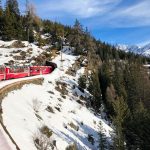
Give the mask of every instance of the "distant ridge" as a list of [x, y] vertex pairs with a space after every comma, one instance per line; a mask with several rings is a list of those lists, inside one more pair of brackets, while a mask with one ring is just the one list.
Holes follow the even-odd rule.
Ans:
[[148, 44], [147, 44], [143, 46], [131, 45], [131, 46], [122, 44], [118, 44], [117, 43], [116, 48], [122, 50], [126, 52], [132, 52], [136, 54], [139, 54], [145, 56], [150, 57], [150, 43]]

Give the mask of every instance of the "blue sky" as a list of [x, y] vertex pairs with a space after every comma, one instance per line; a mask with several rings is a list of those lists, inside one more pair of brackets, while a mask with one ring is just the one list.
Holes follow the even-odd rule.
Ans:
[[[35, 5], [37, 14], [41, 17], [45, 19], [49, 19], [60, 22], [66, 24], [73, 25], [74, 21], [76, 18], [82, 23], [84, 27], [87, 26], [92, 34], [98, 39], [114, 44], [118, 43], [125, 44], [144, 44], [150, 42], [150, 0], [28, 0]], [[24, 10], [23, 4], [24, 5], [26, 0], [19, 0], [19, 3], [22, 10]]]

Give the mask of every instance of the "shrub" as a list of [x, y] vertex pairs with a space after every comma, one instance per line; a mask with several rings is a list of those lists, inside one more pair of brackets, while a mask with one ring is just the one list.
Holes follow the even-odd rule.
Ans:
[[69, 126], [75, 130], [78, 131], [79, 130], [79, 126], [75, 125], [72, 121], [70, 124], [69, 122]]
[[14, 42], [8, 47], [13, 48], [21, 48], [25, 47], [24, 43], [23, 43], [20, 41], [16, 41]]
[[55, 109], [59, 111], [60, 113], [61, 111], [59, 107], [55, 107]]
[[77, 102], [83, 106], [85, 103], [80, 100], [77, 100]]
[[68, 94], [67, 85], [66, 83], [57, 81], [56, 84], [57, 86], [54, 88], [62, 94], [60, 95], [64, 95], [63, 96]]
[[71, 144], [68, 146], [67, 146], [66, 150], [78, 150], [76, 144], [74, 143], [72, 144]]
[[95, 142], [92, 134], [88, 134], [88, 140], [93, 146]]
[[80, 87], [84, 89], [86, 88], [86, 76], [80, 76], [78, 80], [79, 87]]
[[54, 113], [54, 111], [52, 107], [51, 106], [47, 106], [46, 110], [49, 112]]
[[51, 130], [45, 125], [40, 128], [41, 133], [45, 135], [49, 138], [51, 137], [53, 133], [52, 130]]
[[47, 92], [54, 95], [54, 92], [50, 91]]
[[33, 136], [33, 140], [35, 145], [37, 149], [38, 150], [46, 150], [50, 149], [54, 150], [55, 145], [56, 147], [56, 141], [55, 143], [49, 138], [40, 132], [38, 132]]

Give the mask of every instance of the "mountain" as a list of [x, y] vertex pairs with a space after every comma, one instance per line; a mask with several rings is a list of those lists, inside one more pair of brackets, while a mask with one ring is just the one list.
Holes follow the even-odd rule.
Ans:
[[132, 52], [136, 54], [139, 54], [145, 56], [150, 57], [150, 43], [148, 44], [147, 44], [143, 46], [131, 45], [132, 46], [129, 45], [119, 44], [115, 47], [118, 49], [122, 50], [126, 52]]

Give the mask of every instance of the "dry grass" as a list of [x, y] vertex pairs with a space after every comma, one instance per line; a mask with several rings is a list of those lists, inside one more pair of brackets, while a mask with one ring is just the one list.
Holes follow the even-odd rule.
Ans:
[[75, 143], [71, 144], [65, 149], [68, 150], [78, 150], [78, 149]]
[[68, 95], [67, 84], [63, 82], [57, 81], [56, 84], [57, 86], [54, 88], [61, 93], [62, 97], [65, 97], [65, 95]]
[[76, 125], [72, 122], [68, 124], [70, 127], [77, 131], [79, 130], [79, 126]]
[[54, 113], [54, 111], [52, 107], [51, 106], [47, 106], [46, 110], [49, 112]]
[[25, 47], [24, 43], [23, 43], [20, 41], [16, 41], [14, 42], [9, 46], [7, 47], [10, 48], [21, 48]]
[[40, 128], [41, 133], [45, 135], [49, 138], [51, 137], [53, 133], [52, 130], [51, 130], [45, 125]]

